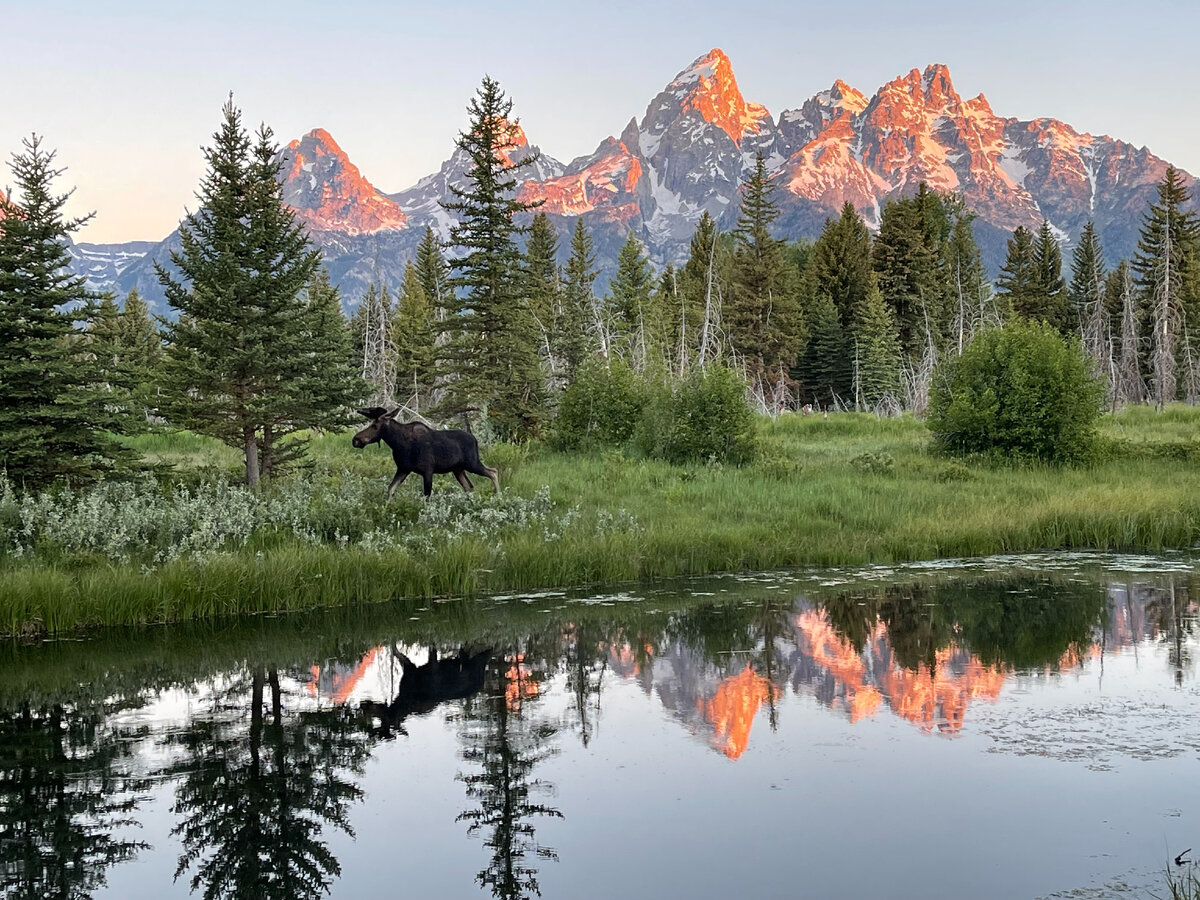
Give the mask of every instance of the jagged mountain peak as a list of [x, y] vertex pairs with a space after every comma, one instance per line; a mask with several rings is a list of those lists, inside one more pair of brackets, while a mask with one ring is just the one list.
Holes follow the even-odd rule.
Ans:
[[769, 112], [760, 104], [747, 102], [740, 91], [729, 57], [717, 47], [694, 61], [676, 76], [650, 105], [642, 126], [643, 131], [661, 131], [669, 119], [695, 112], [705, 122], [716, 126], [726, 133], [738, 146], [747, 134], [757, 134], [763, 129], [764, 119], [769, 120]]
[[312, 230], [364, 234], [407, 228], [407, 217], [399, 205], [385, 196], [367, 181], [330, 134], [322, 128], [315, 128], [299, 139], [293, 140], [280, 152], [280, 171], [284, 200]]

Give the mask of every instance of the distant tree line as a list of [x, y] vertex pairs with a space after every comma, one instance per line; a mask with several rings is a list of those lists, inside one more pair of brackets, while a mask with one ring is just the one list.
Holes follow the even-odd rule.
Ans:
[[1137, 255], [1109, 269], [1092, 222], [1073, 248], [1069, 281], [1064, 271], [1061, 238], [1046, 220], [1036, 232], [1017, 227], [993, 291], [962, 198], [920, 185], [914, 194], [885, 203], [875, 235], [849, 202], [814, 241], [785, 242], [772, 235], [779, 211], [762, 157], [744, 180], [736, 227], [723, 234], [707, 211], [699, 215], [686, 259], [653, 272], [637, 232], [630, 231], [606, 292], [596, 292], [596, 253], [583, 219], [576, 220], [565, 265], [559, 265], [559, 237], [545, 213], [515, 198], [519, 172], [533, 157], [513, 163], [516, 129], [511, 100], [487, 77], [468, 106], [470, 124], [457, 140], [471, 167], [447, 208], [457, 220], [445, 245], [428, 228], [394, 298], [381, 284], [368, 291], [349, 320], [306, 232], [282, 199], [275, 141], [265, 124], [251, 137], [231, 99], [205, 158], [209, 167], [181, 229], [181, 248], [158, 274], [174, 315], [155, 321], [135, 292], [119, 308], [112, 297], [94, 295], [68, 269], [68, 236], [85, 222], [64, 219], [65, 195], [54, 195], [54, 157], [35, 136], [11, 162], [18, 192], [0, 205], [0, 460], [10, 481], [29, 485], [94, 479], [133, 463], [117, 436], [157, 420], [217, 437], [242, 452], [249, 484], [278, 474], [301, 460], [310, 429], [341, 426], [356, 402], [406, 406], [411, 414], [466, 423], [500, 439], [522, 440], [549, 433], [566, 391], [591, 367], [619, 365], [658, 383], [681, 383], [692, 372], [721, 367], [743, 379], [748, 403], [767, 413], [800, 406], [924, 412], [938, 361], [960, 355], [977, 334], [1019, 319], [1045, 322], [1082, 349], [1116, 404], [1200, 400], [1200, 227], [1178, 172], [1170, 168], [1144, 216]]

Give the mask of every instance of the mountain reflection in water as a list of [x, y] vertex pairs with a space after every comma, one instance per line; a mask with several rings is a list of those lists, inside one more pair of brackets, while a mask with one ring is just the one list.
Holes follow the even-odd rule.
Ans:
[[[740, 766], [752, 744], [806, 704], [826, 708], [852, 728], [886, 717], [947, 738], [969, 732], [973, 706], [995, 703], [1014, 680], [1064, 673], [1158, 645], [1167, 648], [1163, 684], [1183, 684], [1193, 670], [1197, 608], [1194, 579], [1186, 574], [1116, 582], [1028, 573], [1009, 576], [944, 577], [912, 584], [855, 584], [802, 596], [786, 586], [721, 583], [727, 594], [717, 598], [656, 591], [641, 603], [464, 602], [388, 608], [102, 636], [88, 643], [12, 649], [0, 663], [0, 880], [4, 896], [106, 897], [105, 886], [137, 858], [160, 875], [137, 895], [126, 878], [111, 896], [302, 897], [336, 894], [344, 869], [334, 849], [372, 825], [356, 822], [356, 810], [387, 785], [371, 786], [370, 764], [389, 744], [414, 766], [432, 726], [454, 743], [455, 772], [437, 793], [457, 792], [449, 818], [468, 842], [446, 852], [457, 871], [470, 866], [482, 891], [503, 898], [540, 896], [543, 867], [572, 864], [538, 834], [554, 821], [553, 835], [566, 836], [587, 810], [565, 808], [555, 799], [573, 771], [586, 763], [604, 731], [606, 693], [628, 685], [684, 731]], [[169, 830], [141, 831], [136, 826], [152, 805]]]

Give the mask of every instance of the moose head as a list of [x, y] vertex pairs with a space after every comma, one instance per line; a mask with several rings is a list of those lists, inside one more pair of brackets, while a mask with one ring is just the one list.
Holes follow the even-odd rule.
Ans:
[[399, 411], [399, 407], [388, 410], [383, 407], [371, 407], [357, 410], [361, 415], [372, 420], [371, 424], [354, 435], [352, 444], [356, 449], [380, 441], [385, 424]]

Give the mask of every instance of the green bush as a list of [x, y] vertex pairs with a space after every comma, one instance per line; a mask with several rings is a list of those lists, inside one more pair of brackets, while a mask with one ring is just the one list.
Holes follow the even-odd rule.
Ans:
[[852, 458], [851, 463], [859, 473], [869, 475], [892, 475], [895, 468], [895, 459], [891, 454], [884, 452], [868, 452]]
[[722, 366], [694, 371], [672, 387], [662, 385], [652, 391], [635, 435], [636, 446], [648, 456], [677, 463], [693, 459], [741, 465], [752, 462], [756, 455], [755, 417], [745, 400], [746, 384], [739, 374]]
[[956, 455], [981, 454], [1062, 462], [1081, 461], [1094, 453], [1097, 421], [1105, 388], [1093, 375], [1076, 341], [1064, 341], [1053, 328], [1043, 323], [1018, 321], [1004, 328], [979, 333], [960, 357], [947, 357], [935, 370], [931, 389], [928, 424], [938, 450]]
[[618, 446], [627, 443], [633, 434], [646, 403], [646, 388], [627, 364], [618, 359], [608, 360], [590, 359], [580, 368], [575, 381], [566, 389], [561, 400], [552, 442], [559, 449], [586, 449], [602, 446]]

